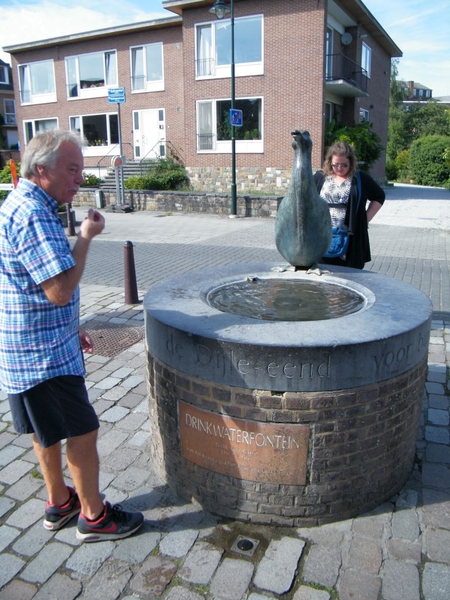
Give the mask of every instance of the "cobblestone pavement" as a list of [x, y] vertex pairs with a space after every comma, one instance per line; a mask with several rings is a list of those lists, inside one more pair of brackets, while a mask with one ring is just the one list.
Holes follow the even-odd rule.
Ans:
[[[148, 414], [142, 304], [124, 304], [122, 247], [125, 240], [133, 239], [140, 299], [154, 282], [186, 270], [228, 263], [280, 260], [273, 242], [273, 221], [257, 219], [230, 219], [191, 215], [160, 218], [155, 214], [107, 214], [107, 232], [93, 244], [82, 284], [82, 320], [93, 335], [99, 351], [86, 359], [89, 394], [101, 422], [99, 442], [102, 491], [111, 502], [144, 512], [146, 520], [142, 530], [127, 540], [82, 545], [75, 537], [76, 519], [59, 532], [47, 532], [42, 525], [46, 495], [29, 436], [14, 433], [6, 395], [0, 393], [0, 600], [146, 599], [191, 600], [266, 600], [270, 598], [293, 600], [446, 600], [450, 597], [450, 369], [450, 301], [448, 267], [450, 232], [440, 215], [450, 215], [450, 192], [442, 191], [440, 197], [414, 197], [415, 190], [407, 185], [392, 192], [392, 208], [387, 201], [384, 218], [371, 226], [373, 261], [368, 267], [421, 288], [433, 299], [434, 311], [421, 423], [417, 441], [417, 460], [410, 479], [398, 495], [371, 512], [355, 518], [314, 528], [286, 529], [233, 522], [204, 512], [197, 503], [180, 500], [153, 471], [148, 454]], [[230, 548], [239, 534], [261, 541], [252, 559], [234, 552]]]

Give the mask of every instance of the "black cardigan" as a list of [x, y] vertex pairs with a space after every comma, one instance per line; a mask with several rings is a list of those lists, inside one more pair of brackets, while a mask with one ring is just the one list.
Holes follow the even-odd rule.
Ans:
[[[353, 176], [348, 204], [345, 219], [345, 223], [350, 233], [348, 250], [344, 259], [340, 258], [332, 259], [323, 258], [321, 262], [328, 264], [333, 264], [361, 269], [364, 268], [365, 263], [371, 260], [370, 248], [366, 210], [366, 205], [368, 201], [376, 201], [383, 205], [385, 198], [385, 194], [382, 188], [375, 182], [371, 176], [360, 170], [361, 184], [361, 197], [357, 212], [356, 210], [358, 194], [356, 176]], [[319, 171], [314, 174], [314, 180], [317, 190], [320, 194], [325, 178], [322, 171]]]

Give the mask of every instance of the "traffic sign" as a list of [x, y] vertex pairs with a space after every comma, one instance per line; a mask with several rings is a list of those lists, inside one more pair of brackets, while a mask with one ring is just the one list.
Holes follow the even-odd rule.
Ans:
[[125, 101], [125, 89], [124, 87], [120, 87], [118, 88], [112, 88], [108, 89], [108, 102], [111, 103], [124, 103]]
[[242, 126], [243, 124], [243, 112], [242, 110], [234, 109], [230, 109], [230, 125], [235, 126]]

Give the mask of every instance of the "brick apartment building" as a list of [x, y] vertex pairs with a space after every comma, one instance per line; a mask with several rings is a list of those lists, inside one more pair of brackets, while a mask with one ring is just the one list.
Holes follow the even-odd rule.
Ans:
[[0, 113], [3, 118], [3, 126], [0, 126], [0, 134], [2, 135], [0, 147], [0, 167], [1, 169], [6, 159], [11, 157], [11, 149], [16, 148], [18, 140], [17, 124], [13, 84], [12, 71], [11, 66], [0, 59]]
[[[230, 24], [229, 14], [220, 21], [209, 11], [215, 0], [165, 0], [162, 5], [174, 14], [166, 18], [6, 47], [11, 54], [20, 142], [22, 149], [36, 132], [55, 127], [82, 131], [89, 143], [85, 151], [86, 170], [96, 171], [110, 163], [111, 157], [119, 153], [119, 121], [123, 153], [128, 161], [138, 161], [175, 151], [181, 155], [189, 171], [194, 187], [200, 188], [205, 180], [214, 181], [230, 175], [231, 149], [229, 115], [231, 91]], [[332, 118], [347, 124], [367, 119], [386, 145], [391, 58], [401, 56], [400, 50], [360, 0], [234, 0], [235, 44], [235, 108], [243, 110], [243, 125], [236, 128], [236, 160], [238, 192], [263, 185], [267, 189], [280, 188], [283, 174], [291, 171], [293, 158], [290, 132], [295, 128], [309, 129], [313, 140], [313, 166], [320, 167], [323, 156], [325, 126]], [[119, 104], [108, 102], [108, 89], [124, 87], [126, 102]], [[372, 170], [373, 177], [384, 178], [384, 154]]]

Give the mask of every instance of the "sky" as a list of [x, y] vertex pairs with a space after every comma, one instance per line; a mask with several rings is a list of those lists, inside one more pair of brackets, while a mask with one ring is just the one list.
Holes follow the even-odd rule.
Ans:
[[[450, 96], [450, 36], [448, 32], [450, 21], [450, 1], [445, 0], [363, 0], [364, 4], [403, 53], [398, 65], [398, 78], [407, 81], [414, 81], [432, 89], [434, 97]], [[10, 62], [9, 55], [1, 50], [5, 46], [62, 36], [68, 34], [110, 27], [176, 15], [163, 9], [161, 0], [76, 0], [75, 7], [65, 0], [0, 0], [0, 57], [3, 61]]]

